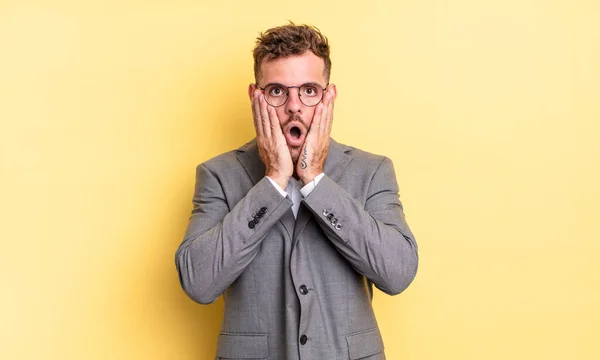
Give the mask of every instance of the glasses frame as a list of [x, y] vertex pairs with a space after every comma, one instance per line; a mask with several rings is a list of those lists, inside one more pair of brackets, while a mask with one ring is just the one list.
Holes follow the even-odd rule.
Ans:
[[[322, 102], [325, 93], [327, 89], [328, 83], [325, 88], [322, 88], [320, 84], [313, 82], [309, 82], [303, 84], [299, 86], [286, 86], [282, 84], [278, 83], [270, 83], [264, 86], [266, 87], [261, 87], [257, 84], [255, 84], [259, 89], [263, 91], [263, 93], [267, 86], [276, 85], [286, 89], [286, 99], [281, 105], [275, 106], [271, 104], [267, 101], [270, 106], [276, 107], [280, 107], [285, 105], [289, 99], [290, 95], [290, 90], [288, 90], [292, 88], [296, 88], [299, 90], [304, 86], [309, 85], [313, 85], [318, 87], [323, 90], [321, 97], [317, 103], [313, 105], [307, 105], [303, 102], [301, 93], [298, 90], [298, 95], [299, 99], [304, 106], [311, 107], [317, 106], [318, 104]], [[266, 102], [266, 95], [265, 100]]]

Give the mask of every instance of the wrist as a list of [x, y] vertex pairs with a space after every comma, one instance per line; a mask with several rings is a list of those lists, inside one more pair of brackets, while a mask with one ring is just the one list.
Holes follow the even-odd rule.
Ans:
[[311, 182], [314, 178], [315, 177], [309, 176], [303, 176], [298, 178], [302, 181], [302, 183], [305, 185]]
[[290, 176], [281, 175], [277, 173], [267, 173], [266, 175], [274, 181], [285, 191], [286, 188], [290, 178]]
[[308, 173], [304, 174], [301, 175], [303, 176], [299, 176], [300, 180], [305, 184], [307, 184], [315, 179], [317, 175], [318, 175], [323, 172], [318, 170], [316, 171], [312, 171]]

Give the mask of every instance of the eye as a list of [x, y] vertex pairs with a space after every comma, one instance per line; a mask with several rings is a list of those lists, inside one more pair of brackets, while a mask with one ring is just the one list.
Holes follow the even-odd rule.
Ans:
[[313, 97], [317, 95], [318, 95], [318, 90], [316, 86], [312, 85], [305, 85], [302, 90], [302, 94], [308, 96]]
[[268, 93], [270, 96], [277, 97], [285, 95], [285, 91], [280, 87], [278, 86], [274, 86], [269, 89], [268, 88]]

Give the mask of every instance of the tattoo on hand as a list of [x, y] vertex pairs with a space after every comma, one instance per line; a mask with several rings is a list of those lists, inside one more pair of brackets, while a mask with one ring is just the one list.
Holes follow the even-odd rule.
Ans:
[[307, 167], [307, 161], [306, 163], [307, 155], [307, 150], [305, 146], [302, 157], [302, 160], [300, 164], [301, 169], [306, 169]]

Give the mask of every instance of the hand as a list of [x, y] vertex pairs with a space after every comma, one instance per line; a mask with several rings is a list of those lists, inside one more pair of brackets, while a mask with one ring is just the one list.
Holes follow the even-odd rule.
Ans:
[[261, 91], [255, 90], [252, 97], [252, 108], [255, 130], [256, 129], [258, 150], [260, 157], [266, 168], [265, 175], [274, 180], [281, 188], [285, 190], [292, 174], [294, 168], [290, 153], [277, 115], [275, 110], [272, 106], [268, 105]]
[[318, 175], [322, 173], [327, 155], [330, 141], [330, 135], [333, 119], [333, 114], [334, 102], [337, 95], [335, 85], [331, 84], [328, 88], [324, 95], [323, 100], [316, 108], [313, 117], [306, 139], [296, 166], [296, 173], [301, 180], [306, 184], [311, 181]]

